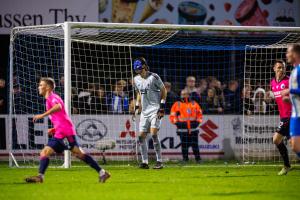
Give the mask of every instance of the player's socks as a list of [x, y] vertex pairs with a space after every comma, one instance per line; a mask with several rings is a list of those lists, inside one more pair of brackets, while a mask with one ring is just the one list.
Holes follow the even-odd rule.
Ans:
[[101, 169], [99, 173], [99, 180], [101, 183], [105, 183], [107, 179], [109, 179], [111, 177], [110, 173], [109, 173], [103, 169]]
[[284, 143], [282, 142], [278, 145], [277, 146], [277, 147], [284, 161], [284, 166], [289, 167], [290, 167], [289, 157], [288, 155], [288, 151]]
[[161, 149], [161, 147], [159, 139], [157, 135], [152, 135], [152, 137], [154, 149], [156, 153], [157, 160], [158, 162], [162, 162]]
[[40, 174], [37, 176], [40, 176], [43, 180], [44, 178], [44, 174]]
[[49, 164], [49, 158], [47, 157], [41, 157], [40, 159], [39, 174], [40, 174], [44, 175], [47, 168]]
[[146, 143], [146, 139], [142, 137], [139, 137], [139, 144], [142, 158], [142, 162], [148, 164], [148, 148]]
[[105, 170], [103, 169], [101, 169], [99, 173], [100, 177], [101, 176], [105, 175]]
[[94, 169], [99, 173], [101, 169], [97, 162], [89, 155], [87, 154], [85, 154], [83, 159], [82, 160]]

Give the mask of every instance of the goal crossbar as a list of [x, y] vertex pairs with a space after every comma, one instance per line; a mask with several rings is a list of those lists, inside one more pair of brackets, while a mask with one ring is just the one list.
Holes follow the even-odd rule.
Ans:
[[[71, 29], [76, 28], [99, 28], [120, 29], [153, 30], [168, 30], [181, 31], [179, 30], [186, 31], [215, 31], [238, 32], [282, 32], [291, 33], [300, 32], [300, 27], [283, 27], [267, 26], [269, 27], [263, 26], [234, 26], [212, 25], [186, 25], [164, 24], [148, 24], [126, 23], [110, 23], [88, 22], [66, 22], [62, 23], [49, 25], [42, 25], [38, 26], [38, 27], [42, 28], [46, 28], [56, 26], [66, 26], [66, 24], [69, 24]], [[12, 31], [17, 30], [32, 29], [37, 27], [37, 26], [28, 26], [24, 27], [16, 27], [12, 29]]]

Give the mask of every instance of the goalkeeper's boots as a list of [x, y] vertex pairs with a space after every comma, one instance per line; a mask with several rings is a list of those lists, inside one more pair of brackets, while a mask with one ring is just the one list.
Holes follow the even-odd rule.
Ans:
[[157, 161], [153, 168], [154, 169], [162, 169], [163, 167], [163, 166], [162, 162]]
[[43, 183], [43, 177], [40, 175], [36, 175], [38, 176], [33, 176], [25, 178], [25, 181], [28, 183]]
[[105, 171], [103, 175], [101, 176], [99, 176], [99, 182], [104, 183], [108, 180], [106, 179], [108, 179], [111, 177], [110, 173], [109, 173]]
[[149, 169], [149, 165], [146, 163], [140, 163], [139, 166], [139, 168], [144, 169]]
[[288, 167], [284, 166], [280, 172], [278, 172], [279, 177], [280, 176], [287, 175], [287, 174], [290, 170], [290, 167]]

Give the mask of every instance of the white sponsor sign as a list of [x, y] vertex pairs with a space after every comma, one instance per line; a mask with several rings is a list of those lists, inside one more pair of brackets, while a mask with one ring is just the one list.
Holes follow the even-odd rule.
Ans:
[[[245, 139], [242, 135], [242, 116], [238, 115], [209, 115], [204, 117], [203, 123], [199, 126], [199, 147], [202, 157], [211, 158], [215, 158], [224, 157], [229, 158], [241, 156], [242, 145], [245, 144], [247, 148], [257, 150], [257, 153], [263, 154], [268, 149], [273, 149], [272, 139], [272, 135], [278, 123], [278, 119], [274, 117], [263, 116], [263, 120], [257, 116], [245, 120]], [[136, 151], [137, 124], [131, 120], [131, 115], [73, 115], [72, 119], [75, 125], [80, 144], [86, 150], [93, 153], [102, 153], [96, 148], [98, 143], [108, 146], [105, 151], [107, 156], [119, 157], [133, 155]], [[51, 125], [47, 119], [38, 123], [32, 123], [32, 116], [18, 115], [16, 124], [17, 134], [12, 134], [14, 151], [19, 152], [18, 147], [22, 146], [22, 152], [37, 150], [36, 153], [47, 141], [47, 128]], [[159, 136], [161, 141], [162, 151], [165, 158], [181, 158], [181, 151], [180, 140], [176, 133], [176, 126], [169, 122], [168, 115], [162, 119], [162, 124]], [[149, 145], [150, 152], [153, 152], [153, 147], [150, 140]], [[113, 141], [114, 145], [110, 145]]]
[[27, 26], [49, 24], [61, 23], [65, 21], [84, 22], [96, 22], [98, 19], [98, 0], [50, 0], [9, 0], [2, 4], [0, 8], [0, 34], [10, 34], [11, 28], [18, 26]]

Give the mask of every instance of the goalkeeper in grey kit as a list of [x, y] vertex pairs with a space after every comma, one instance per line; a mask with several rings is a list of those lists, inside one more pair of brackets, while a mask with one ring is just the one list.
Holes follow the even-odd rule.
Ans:
[[145, 58], [141, 57], [134, 60], [133, 66], [134, 70], [137, 74], [134, 78], [134, 86], [138, 91], [135, 108], [135, 112], [134, 117], [138, 112], [141, 105], [141, 113], [139, 125], [139, 131], [138, 144], [140, 148], [142, 158], [142, 162], [139, 167], [143, 169], [149, 169], [148, 160], [147, 134], [150, 133], [152, 137], [154, 148], [156, 155], [157, 161], [153, 169], [162, 169], [163, 167], [162, 161], [160, 140], [159, 139], [158, 134], [161, 124], [161, 119], [164, 115], [165, 101], [166, 101], [167, 91], [161, 79], [157, 74], [150, 72]]

